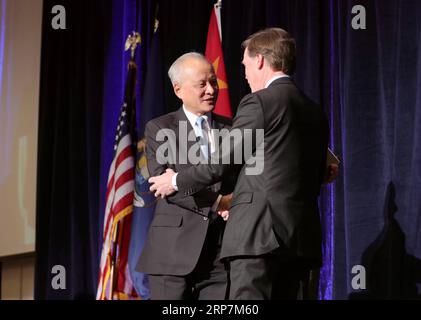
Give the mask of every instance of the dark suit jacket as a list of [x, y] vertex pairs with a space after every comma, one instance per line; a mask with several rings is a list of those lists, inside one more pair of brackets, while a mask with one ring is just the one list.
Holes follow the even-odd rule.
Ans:
[[[209, 211], [220, 193], [225, 194], [232, 192], [234, 184], [228, 180], [227, 183], [218, 183], [187, 197], [176, 194], [165, 199], [159, 199], [155, 211], [148, 234], [146, 242], [137, 266], [137, 270], [149, 274], [176, 275], [188, 275], [196, 265], [200, 255], [210, 222], [220, 224], [222, 234], [225, 223], [222, 218]], [[168, 167], [177, 172], [182, 172], [193, 165], [187, 162], [183, 164], [178, 161], [180, 152], [187, 152], [186, 148], [190, 148], [197, 141], [189, 141], [186, 147], [178, 133], [182, 120], [187, 126], [187, 133], [193, 129], [181, 107], [179, 110], [159, 117], [148, 122], [145, 129], [146, 145], [146, 152], [149, 172], [151, 176], [161, 175]], [[156, 158], [157, 149], [165, 143], [170, 147], [170, 156], [172, 155], [175, 163], [159, 164]], [[230, 128], [231, 119], [212, 114], [212, 121], [211, 126], [215, 129]], [[174, 140], [170, 137], [165, 141], [157, 141], [156, 136], [159, 129], [168, 129], [175, 133]]]
[[[306, 97], [289, 78], [282, 78], [275, 81], [267, 88], [245, 96], [240, 103], [233, 124], [232, 130], [237, 129], [264, 129], [264, 142], [258, 140], [253, 150], [264, 147], [263, 157], [264, 169], [260, 175], [245, 175], [247, 164], [243, 165], [235, 188], [228, 221], [226, 226], [221, 254], [221, 258], [243, 255], [259, 255], [275, 251], [285, 257], [299, 257], [317, 265], [321, 263], [321, 228], [317, 201], [325, 169], [328, 134], [327, 118], [321, 108]], [[191, 196], [206, 186], [220, 180], [230, 169], [230, 165], [200, 165], [192, 167], [177, 176], [177, 185], [180, 193], [186, 196]]]

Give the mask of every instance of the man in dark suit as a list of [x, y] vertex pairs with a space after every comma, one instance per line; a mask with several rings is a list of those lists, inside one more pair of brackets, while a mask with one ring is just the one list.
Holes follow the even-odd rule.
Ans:
[[[233, 182], [229, 183], [229, 178], [227, 183], [217, 183], [187, 197], [176, 195], [158, 201], [145, 246], [136, 269], [149, 275], [151, 299], [224, 299], [226, 293], [227, 273], [219, 257], [226, 215], [220, 216], [217, 212], [218, 205], [224, 203], [230, 196], [222, 197], [221, 193], [228, 194], [232, 192]], [[169, 70], [169, 75], [173, 85], [175, 94], [182, 100], [183, 105], [179, 110], [154, 119], [148, 122], [145, 128], [147, 164], [150, 175], [158, 175], [170, 168], [180, 173], [192, 166], [191, 161], [207, 162], [215, 147], [211, 129], [229, 128], [231, 123], [230, 119], [212, 113], [218, 94], [217, 80], [212, 66], [205, 57], [197, 53], [187, 53], [176, 60]], [[188, 154], [195, 147], [196, 152]], [[196, 138], [200, 138], [199, 145]]]
[[[278, 28], [271, 28], [253, 34], [243, 43], [245, 74], [252, 92], [241, 100], [231, 129], [243, 132], [242, 147], [251, 146], [253, 155], [245, 155], [242, 168], [233, 193], [229, 219], [226, 226], [221, 255], [228, 262], [230, 269], [230, 299], [296, 299], [300, 279], [307, 276], [309, 270], [321, 265], [321, 228], [317, 200], [326, 168], [326, 157], [328, 137], [328, 125], [326, 117], [321, 108], [306, 97], [295, 85], [288, 75], [292, 73], [295, 66], [295, 42], [286, 31]], [[176, 192], [185, 196], [193, 195], [206, 186], [216, 182], [232, 169], [228, 164], [196, 165], [182, 172], [176, 173], [169, 171], [159, 177], [149, 178], [156, 196], [165, 196]], [[246, 139], [246, 129], [253, 131], [253, 138], [251, 142]], [[254, 158], [255, 165], [252, 169], [249, 160]], [[230, 156], [237, 151], [230, 147]], [[263, 138], [258, 133], [264, 130]]]

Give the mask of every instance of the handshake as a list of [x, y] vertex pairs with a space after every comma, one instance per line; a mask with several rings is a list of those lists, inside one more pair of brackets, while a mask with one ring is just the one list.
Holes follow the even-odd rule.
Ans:
[[[151, 177], [147, 180], [152, 184], [150, 187], [150, 191], [152, 191], [156, 197], [164, 198], [164, 197], [172, 194], [176, 191], [172, 183], [172, 179], [175, 173], [172, 169], [167, 168], [165, 173], [159, 176]], [[336, 180], [339, 174], [339, 160], [329, 149], [328, 154], [328, 162], [327, 160], [325, 175], [323, 180], [323, 184], [331, 183]], [[219, 215], [226, 221], [228, 220], [229, 216], [229, 209], [231, 205], [232, 197], [232, 193], [227, 195], [222, 196], [216, 210]]]

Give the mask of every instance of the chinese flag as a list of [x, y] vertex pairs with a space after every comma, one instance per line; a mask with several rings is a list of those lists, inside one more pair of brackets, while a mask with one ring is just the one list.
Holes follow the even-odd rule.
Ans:
[[208, 60], [212, 63], [218, 80], [219, 90], [219, 94], [214, 112], [217, 114], [231, 118], [232, 116], [231, 108], [230, 104], [227, 80], [224, 61], [221, 40], [218, 24], [217, 12], [216, 11], [220, 8], [214, 8], [211, 14], [207, 38], [206, 50], [205, 55]]

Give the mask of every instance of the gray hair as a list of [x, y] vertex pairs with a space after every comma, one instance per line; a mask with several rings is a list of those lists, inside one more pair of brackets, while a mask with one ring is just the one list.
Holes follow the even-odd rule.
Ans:
[[209, 62], [203, 54], [196, 52], [188, 52], [176, 59], [170, 67], [168, 71], [168, 75], [173, 85], [177, 83], [180, 84], [181, 82], [181, 77], [183, 68], [182, 67], [183, 63], [187, 60], [191, 58], [205, 61], [210, 64]]

